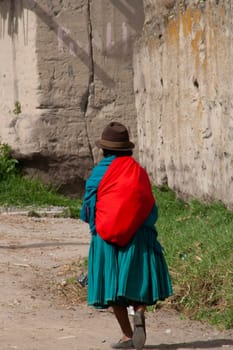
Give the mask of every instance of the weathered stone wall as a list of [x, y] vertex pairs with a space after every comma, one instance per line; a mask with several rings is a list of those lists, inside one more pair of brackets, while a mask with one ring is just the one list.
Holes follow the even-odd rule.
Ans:
[[157, 184], [167, 182], [169, 186], [182, 195], [221, 200], [229, 207], [233, 208], [233, 116], [232, 96], [233, 92], [233, 45], [233, 0], [49, 0], [0, 0], [0, 119], [0, 141], [9, 143], [29, 174], [39, 176], [45, 181], [60, 185], [62, 190], [77, 193], [83, 188], [83, 184], [99, 154], [94, 142], [99, 136], [104, 125], [111, 120], [120, 120], [129, 127], [132, 140], [139, 143], [139, 161], [147, 168], [152, 180]]
[[[26, 148], [31, 146], [30, 142], [33, 143], [28, 132], [31, 128], [31, 124], [33, 124], [33, 120], [37, 118], [38, 114], [36, 109], [38, 105], [38, 88], [39, 82], [37, 70], [36, 43], [36, 16], [27, 10], [23, 11], [19, 1], [14, 4], [10, 1], [0, 2], [0, 83], [1, 87], [0, 92], [0, 141], [7, 142], [17, 149], [19, 144]], [[21, 118], [20, 110], [22, 105], [24, 112], [25, 118]]]
[[145, 0], [145, 24], [143, 33], [135, 49], [134, 60], [134, 84], [137, 113], [139, 145], [139, 156], [141, 161], [147, 168], [154, 182], [158, 184], [167, 182], [169, 186], [184, 196], [194, 196], [199, 198], [221, 200], [233, 209], [233, 78], [233, 30], [233, 1], [174, 1], [170, 0], [162, 1]]
[[133, 43], [143, 24], [144, 16], [142, 0], [121, 1], [111, 0], [49, 0], [0, 0], [0, 84], [4, 87], [0, 92], [0, 115], [1, 119], [0, 132], [1, 141], [10, 144], [17, 158], [21, 160], [28, 174], [39, 176], [45, 181], [58, 184], [63, 191], [68, 191], [69, 186], [76, 193], [83, 188], [83, 183], [99, 154], [94, 142], [99, 137], [104, 125], [111, 120], [121, 121], [129, 127], [132, 140], [136, 140], [137, 134], [136, 111], [133, 90], [133, 70], [132, 63]]

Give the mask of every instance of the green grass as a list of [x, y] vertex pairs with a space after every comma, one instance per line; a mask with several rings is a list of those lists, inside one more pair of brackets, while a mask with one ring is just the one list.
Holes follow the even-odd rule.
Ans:
[[[59, 194], [52, 188], [47, 186], [43, 185], [41, 181], [37, 180], [31, 180], [26, 178], [19, 175], [11, 175], [5, 179], [0, 182], [0, 206], [7, 207], [20, 207], [20, 208], [29, 206], [38, 207], [56, 206], [61, 207], [65, 207], [64, 216], [74, 217], [75, 218], [79, 217], [81, 203], [81, 199], [72, 199]], [[36, 208], [34, 211], [36, 212]]]
[[159, 208], [159, 219], [157, 224], [157, 228], [159, 233], [159, 239], [165, 249], [165, 253], [169, 267], [174, 289], [174, 295], [172, 299], [172, 305], [180, 311], [196, 319], [207, 320], [212, 324], [224, 328], [229, 328], [233, 327], [233, 220], [233, 213], [226, 210], [222, 203], [202, 204], [197, 201], [193, 201], [186, 203], [181, 200], [177, 199], [173, 193], [165, 187], [160, 190], [155, 188], [155, 194]]

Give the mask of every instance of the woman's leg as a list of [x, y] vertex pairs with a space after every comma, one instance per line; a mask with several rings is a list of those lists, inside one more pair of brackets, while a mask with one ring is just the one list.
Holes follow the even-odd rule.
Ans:
[[134, 304], [134, 311], [135, 311], [133, 319], [134, 327], [134, 329], [132, 339], [134, 345], [136, 349], [137, 350], [142, 350], [144, 346], [146, 339], [146, 334], [145, 319], [145, 315], [146, 305]]
[[135, 313], [136, 311], [140, 311], [144, 313], [146, 309], [146, 305], [142, 304], [138, 304], [137, 303], [133, 304], [133, 305]]
[[[144, 313], [147, 306], [139, 304], [132, 303], [134, 307], [135, 313], [133, 319], [134, 326], [134, 330], [132, 331], [131, 325], [129, 320], [127, 307], [116, 305], [112, 305], [114, 313], [121, 328], [123, 335], [123, 337], [120, 342], [112, 345], [112, 348], [120, 348], [122, 347], [127, 348], [129, 344], [129, 349], [133, 344], [136, 350], [142, 350], [146, 340], [145, 319]], [[133, 343], [127, 343], [132, 340]], [[122, 342], [125, 342], [124, 347]]]
[[113, 310], [117, 320], [119, 324], [123, 334], [123, 339], [131, 339], [133, 334], [132, 328], [129, 319], [128, 314], [127, 307], [122, 306], [118, 305], [112, 305]]

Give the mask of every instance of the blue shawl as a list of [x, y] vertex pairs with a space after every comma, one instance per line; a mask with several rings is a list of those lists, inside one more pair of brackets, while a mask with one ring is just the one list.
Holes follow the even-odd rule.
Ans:
[[117, 156], [110, 156], [102, 159], [93, 169], [90, 177], [87, 179], [86, 184], [85, 190], [84, 201], [81, 210], [80, 216], [81, 220], [82, 220], [89, 223], [91, 233], [96, 235], [95, 218], [96, 196], [98, 187], [103, 177], [109, 166], [116, 157]]

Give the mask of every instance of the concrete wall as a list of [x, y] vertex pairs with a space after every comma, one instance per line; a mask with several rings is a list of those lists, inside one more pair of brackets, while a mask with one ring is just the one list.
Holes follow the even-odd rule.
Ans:
[[0, 79], [0, 118], [0, 141], [9, 143], [29, 174], [39, 176], [45, 181], [59, 185], [63, 192], [81, 193], [86, 178], [93, 165], [100, 157], [94, 142], [99, 136], [104, 125], [112, 120], [120, 120], [129, 127], [132, 140], [140, 145], [135, 154], [147, 169], [153, 182], [160, 184], [167, 182], [170, 187], [183, 196], [222, 200], [229, 208], [233, 208], [233, 117], [233, 79], [233, 48], [232, 44], [233, 0], [116, 0], [36, 0], [0, 0]]
[[[27, 130], [31, 128], [31, 120], [28, 120], [29, 115], [31, 119], [36, 118], [38, 114], [36, 109], [38, 106], [38, 88], [39, 82], [37, 68], [36, 41], [36, 17], [34, 13], [22, 8], [20, 1], [13, 3], [9, 1], [0, 2], [0, 83], [1, 87], [0, 92], [0, 116], [1, 120], [0, 129], [0, 141], [7, 142], [17, 148], [17, 141], [24, 147], [27, 147], [30, 137]], [[18, 123], [21, 118], [19, 112], [22, 106], [25, 116], [21, 123]], [[17, 104], [20, 100], [20, 104]]]
[[28, 174], [39, 176], [46, 182], [52, 182], [60, 186], [61, 190], [77, 193], [83, 189], [84, 180], [99, 157], [99, 152], [93, 143], [100, 135], [104, 126], [111, 120], [121, 121], [129, 127], [131, 138], [135, 141], [137, 137], [136, 111], [133, 90], [133, 68], [132, 64], [133, 44], [137, 35], [141, 31], [144, 19], [143, 4], [142, 0], [131, 1], [101, 0], [66, 0], [62, 1], [54, 0], [1, 0], [0, 5], [0, 19], [1, 23], [0, 42], [0, 84], [4, 86], [0, 93], [0, 112], [2, 123], [0, 127], [1, 140], [10, 144], [17, 158], [21, 160]]
[[170, 187], [184, 196], [192, 196], [205, 199], [221, 200], [233, 209], [233, 103], [233, 67], [232, 63], [233, 57], [233, 1], [144, 1], [146, 17], [143, 34], [135, 49], [134, 60], [134, 82], [137, 111], [139, 146], [140, 160], [147, 168], [154, 182], [158, 184], [167, 182]]

